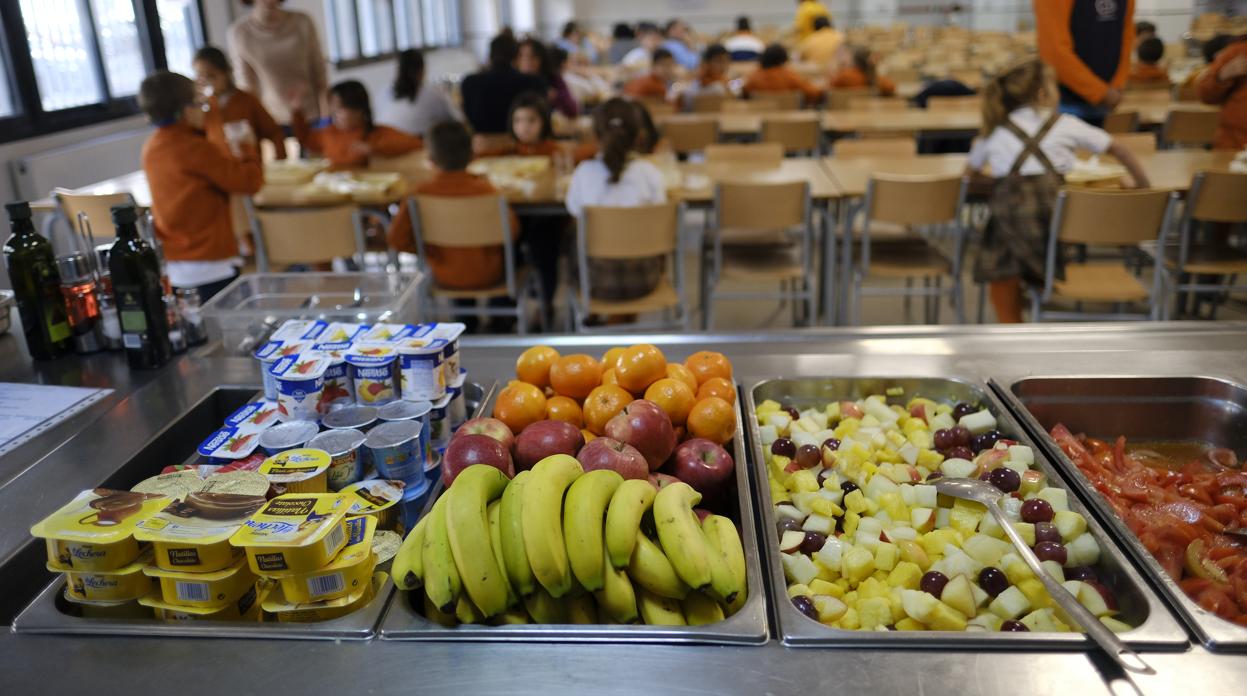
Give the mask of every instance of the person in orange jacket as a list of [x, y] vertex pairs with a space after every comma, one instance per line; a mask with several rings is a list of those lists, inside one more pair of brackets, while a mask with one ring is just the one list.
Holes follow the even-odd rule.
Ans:
[[292, 124], [295, 136], [304, 148], [319, 154], [329, 160], [331, 170], [338, 171], [367, 167], [371, 156], [395, 157], [423, 148], [423, 141], [419, 136], [411, 135], [388, 126], [375, 124], [369, 96], [365, 85], [352, 79], [334, 84], [329, 91], [330, 119], [314, 127], [307, 122], [299, 108], [303, 95], [291, 94]]
[[1211, 64], [1202, 72], [1199, 84], [1200, 98], [1204, 103], [1221, 105], [1219, 123], [1213, 145], [1215, 149], [1238, 149], [1247, 147], [1247, 40], [1241, 39], [1231, 43], [1217, 54]]
[[873, 55], [868, 47], [855, 47], [852, 52], [852, 64], [842, 69], [832, 76], [830, 83], [832, 88], [843, 89], [854, 89], [869, 88], [878, 96], [891, 96], [895, 94], [896, 86], [894, 82], [887, 77], [878, 74]]
[[276, 159], [286, 159], [285, 134], [257, 97], [236, 87], [233, 78], [233, 70], [224, 52], [214, 46], [203, 46], [194, 55], [192, 64], [197, 85], [206, 99], [207, 112], [205, 118], [204, 130], [208, 140], [228, 151], [230, 147], [224, 132], [224, 124], [242, 121], [247, 123], [256, 140], [269, 140], [273, 145]]
[[1134, 12], [1135, 0], [1033, 0], [1040, 57], [1055, 69], [1060, 86], [1060, 107], [1062, 112], [1072, 114], [1096, 126], [1101, 126], [1106, 115], [1120, 103], [1130, 69], [1130, 58], [1135, 39]]
[[542, 156], [552, 158], [565, 149], [554, 136], [550, 103], [541, 94], [533, 92], [519, 94], [512, 102], [509, 115], [510, 133], [510, 141], [504, 144], [483, 148], [475, 148], [477, 158], [511, 156]]
[[817, 104], [823, 98], [823, 90], [813, 84], [788, 66], [789, 54], [781, 44], [773, 43], [766, 48], [759, 61], [759, 68], [748, 76], [743, 87], [744, 94], [749, 97], [770, 92], [801, 91], [807, 105]]
[[663, 47], [653, 50], [650, 73], [635, 78], [626, 83], [623, 88], [624, 95], [635, 99], [646, 98], [667, 99], [670, 86], [674, 81], [676, 73], [676, 63], [672, 53]]
[[236, 278], [241, 261], [231, 219], [230, 194], [254, 194], [263, 186], [264, 174], [254, 143], [240, 143], [237, 158], [208, 141], [203, 132], [205, 113], [196, 103], [195, 84], [185, 76], [163, 71], [147, 77], [140, 85], [137, 102], [156, 130], [143, 146], [141, 160], [150, 187], [155, 234], [163, 248], [170, 282], [177, 288], [197, 290], [200, 300], [205, 302]]

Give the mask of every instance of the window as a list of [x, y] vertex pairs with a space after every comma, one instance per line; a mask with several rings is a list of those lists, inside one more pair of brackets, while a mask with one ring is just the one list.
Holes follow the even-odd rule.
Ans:
[[203, 42], [199, 0], [22, 0], [0, 3], [0, 26], [3, 30], [0, 59], [0, 142], [13, 140], [91, 124], [138, 113], [134, 98], [145, 75], [167, 68], [189, 73], [192, 52]]
[[375, 60], [388, 58], [400, 50], [419, 47], [457, 45], [461, 43], [462, 34], [457, 0], [325, 0], [330, 50], [330, 58], [337, 63]]

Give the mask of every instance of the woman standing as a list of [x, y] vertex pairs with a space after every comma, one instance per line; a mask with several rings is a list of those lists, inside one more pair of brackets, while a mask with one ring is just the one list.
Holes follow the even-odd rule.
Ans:
[[392, 88], [391, 99], [381, 110], [377, 118], [379, 122], [416, 135], [424, 136], [434, 125], [446, 121], [463, 121], [463, 116], [450, 100], [446, 93], [436, 85], [425, 85], [425, 61], [422, 53], [415, 49], [406, 49], [398, 55], [398, 73]]
[[285, 10], [280, 7], [284, 0], [242, 0], [243, 4], [252, 7], [249, 13], [232, 24], [228, 34], [231, 57], [237, 73], [236, 80], [239, 87], [259, 96], [264, 106], [280, 124], [289, 124], [291, 117], [287, 96], [292, 93], [303, 94], [302, 112], [305, 117], [315, 120], [321, 116], [321, 100], [327, 87], [326, 62], [313, 20], [306, 14]]

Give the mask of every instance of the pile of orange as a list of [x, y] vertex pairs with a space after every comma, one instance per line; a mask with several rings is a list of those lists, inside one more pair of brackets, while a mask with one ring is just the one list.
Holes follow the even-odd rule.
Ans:
[[732, 439], [737, 427], [735, 407], [736, 393], [730, 361], [721, 353], [706, 351], [694, 352], [684, 363], [668, 362], [661, 350], [650, 344], [611, 348], [599, 359], [586, 354], [561, 355], [552, 347], [539, 345], [524, 351], [517, 360], [516, 377], [497, 396], [493, 415], [517, 434], [532, 423], [547, 419], [566, 421], [582, 429], [587, 440], [603, 434], [607, 422], [635, 399], [646, 399], [655, 403], [667, 413], [680, 438], [702, 437], [723, 445]]

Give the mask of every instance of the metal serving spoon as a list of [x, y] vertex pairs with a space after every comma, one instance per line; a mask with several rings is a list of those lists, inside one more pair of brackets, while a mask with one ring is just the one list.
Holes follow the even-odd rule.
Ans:
[[990, 483], [968, 478], [941, 478], [934, 482], [938, 492], [956, 498], [982, 503], [993, 516], [1022, 558], [1045, 587], [1052, 598], [1114, 662], [1127, 671], [1143, 674], [1155, 674], [1154, 670], [1136, 653], [1128, 647], [1107, 627], [1090, 612], [1044, 568], [1039, 560], [1014, 527], [998, 502], [1005, 494]]

